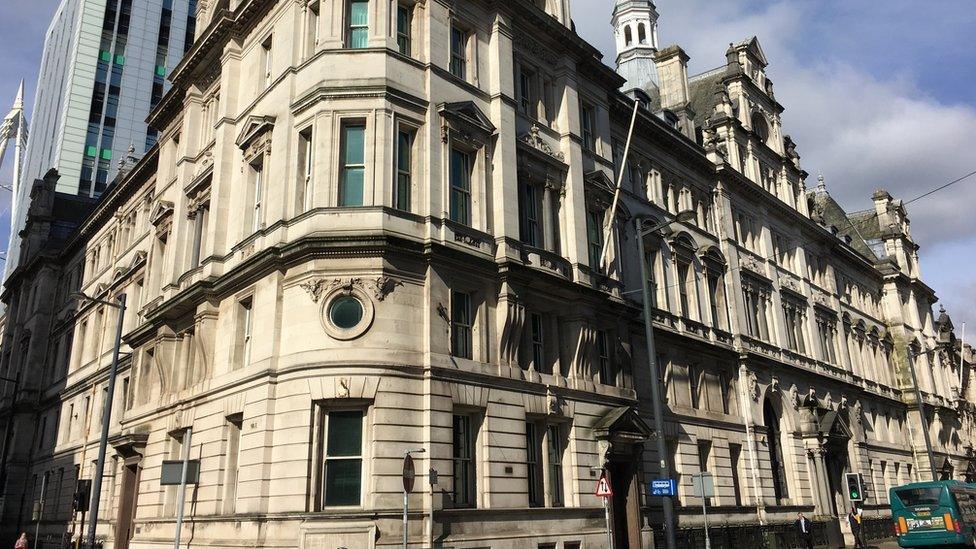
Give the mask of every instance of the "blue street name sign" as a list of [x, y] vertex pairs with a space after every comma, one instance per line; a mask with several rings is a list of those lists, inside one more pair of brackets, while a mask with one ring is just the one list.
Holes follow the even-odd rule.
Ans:
[[660, 479], [656, 480], [652, 480], [650, 484], [652, 496], [675, 496], [677, 490], [676, 481], [672, 479]]

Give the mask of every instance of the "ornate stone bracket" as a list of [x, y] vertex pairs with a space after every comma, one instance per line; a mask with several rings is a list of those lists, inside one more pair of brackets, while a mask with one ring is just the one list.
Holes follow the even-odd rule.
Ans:
[[371, 294], [379, 301], [383, 301], [398, 286], [402, 286], [403, 282], [388, 276], [383, 275], [373, 279], [353, 278], [346, 280], [338, 278], [331, 279], [317, 278], [301, 283], [300, 287], [308, 293], [314, 303], [318, 303], [321, 297], [333, 289], [342, 287], [350, 289], [354, 287]]
[[540, 136], [540, 127], [534, 123], [529, 132], [519, 136], [519, 140], [537, 150], [562, 162], [565, 162], [565, 154], [560, 151], [556, 151]]

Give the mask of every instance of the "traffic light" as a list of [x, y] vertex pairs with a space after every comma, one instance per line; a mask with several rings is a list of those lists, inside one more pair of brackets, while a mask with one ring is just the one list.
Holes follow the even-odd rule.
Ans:
[[88, 479], [82, 479], [77, 481], [77, 487], [73, 499], [73, 507], [75, 512], [88, 512], [91, 498], [91, 487], [92, 481]]
[[865, 497], [864, 485], [860, 473], [846, 473], [846, 479], [847, 493], [850, 501], [854, 502], [863, 501]]

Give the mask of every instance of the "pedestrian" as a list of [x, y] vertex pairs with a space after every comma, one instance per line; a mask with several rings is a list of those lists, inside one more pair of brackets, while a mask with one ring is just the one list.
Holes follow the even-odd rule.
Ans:
[[852, 505], [851, 510], [848, 515], [848, 519], [851, 530], [854, 537], [855, 545], [855, 549], [867, 547], [864, 544], [862, 537], [862, 516], [861, 512], [857, 507]]
[[14, 545], [14, 549], [28, 549], [28, 541], [26, 533], [22, 533]]
[[801, 542], [802, 546], [806, 549], [813, 549], [813, 540], [812, 523], [806, 518], [802, 512], [798, 513], [798, 517], [794, 524], [795, 530]]

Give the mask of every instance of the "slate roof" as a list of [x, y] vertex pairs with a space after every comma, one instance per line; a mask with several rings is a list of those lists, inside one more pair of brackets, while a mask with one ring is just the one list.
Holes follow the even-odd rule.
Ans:
[[809, 194], [812, 202], [812, 216], [828, 228], [834, 231], [837, 236], [847, 241], [852, 248], [873, 263], [885, 255], [880, 236], [880, 225], [874, 211], [869, 210], [856, 212], [848, 214], [830, 195], [821, 184]]

